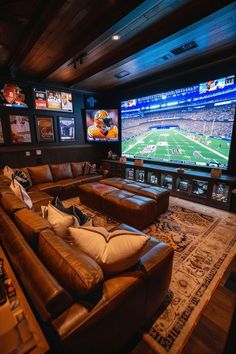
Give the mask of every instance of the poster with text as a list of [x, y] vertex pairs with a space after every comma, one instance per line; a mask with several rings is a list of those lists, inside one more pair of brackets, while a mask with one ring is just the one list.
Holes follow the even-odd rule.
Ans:
[[54, 142], [54, 132], [53, 117], [47, 117], [37, 116], [36, 118], [37, 136], [38, 142]]
[[73, 117], [68, 117], [70, 118], [64, 117], [58, 117], [59, 123], [59, 131], [60, 141], [74, 141], [75, 139], [75, 118]]
[[28, 143], [32, 142], [31, 137], [30, 126], [29, 122], [29, 118], [28, 116], [14, 115], [10, 115], [9, 118], [10, 124], [11, 140], [13, 144]]
[[34, 89], [34, 93], [35, 107], [36, 109], [47, 110], [51, 110], [67, 112], [73, 112], [73, 110], [72, 93], [58, 91], [50, 90], [42, 90]]

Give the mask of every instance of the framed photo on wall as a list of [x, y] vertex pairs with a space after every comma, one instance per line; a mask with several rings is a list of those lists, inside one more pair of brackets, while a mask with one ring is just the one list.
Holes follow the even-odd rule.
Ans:
[[4, 139], [2, 125], [1, 117], [0, 120], [0, 144], [4, 144]]
[[36, 89], [35, 87], [34, 92], [34, 101], [35, 109], [46, 110], [51, 110], [65, 112], [73, 112], [73, 100], [72, 93], [68, 92], [54, 91], [55, 90]]
[[29, 120], [29, 116], [15, 115], [9, 115], [11, 141], [13, 144], [30, 143], [32, 142], [31, 138], [30, 125]]
[[21, 108], [28, 108], [28, 105], [26, 101], [28, 100], [28, 96], [25, 91], [27, 91], [25, 86], [22, 87], [15, 83], [0, 83], [0, 106], [12, 107]]
[[59, 137], [61, 142], [70, 141], [74, 141], [75, 139], [75, 118], [73, 117], [58, 117], [59, 133]]
[[54, 128], [53, 117], [45, 116], [36, 116], [36, 124], [37, 138], [38, 142], [53, 142], [55, 141]]

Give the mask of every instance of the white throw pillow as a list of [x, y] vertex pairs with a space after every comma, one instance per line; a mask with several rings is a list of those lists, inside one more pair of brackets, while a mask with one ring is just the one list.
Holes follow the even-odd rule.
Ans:
[[150, 237], [145, 235], [138, 234], [124, 230], [117, 230], [109, 233], [104, 227], [83, 227], [75, 228], [69, 227], [69, 230], [74, 243], [78, 248], [87, 254], [99, 264], [105, 273], [119, 273], [129, 268], [137, 263], [140, 258], [142, 251]]
[[15, 195], [23, 201], [29, 209], [32, 209], [33, 205], [32, 201], [30, 197], [26, 191], [22, 186], [17, 180], [13, 179], [13, 180], [10, 185], [11, 190], [15, 193]]
[[13, 168], [12, 170], [9, 166], [6, 165], [3, 170], [3, 172], [4, 176], [8, 178], [10, 180], [12, 180], [12, 177], [14, 174]]
[[43, 213], [43, 215], [53, 227], [55, 233], [59, 236], [63, 238], [67, 241], [71, 240], [70, 234], [68, 228], [73, 226], [75, 227], [79, 226], [79, 224], [77, 220], [73, 215], [69, 215], [65, 213], [62, 212], [55, 207], [49, 203], [48, 207], [41, 207], [41, 209]]

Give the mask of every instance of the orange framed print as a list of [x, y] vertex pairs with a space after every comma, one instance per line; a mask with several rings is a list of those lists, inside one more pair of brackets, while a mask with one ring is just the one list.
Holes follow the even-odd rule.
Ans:
[[30, 143], [32, 142], [31, 137], [30, 127], [29, 116], [17, 115], [9, 115], [11, 141], [13, 144]]
[[36, 124], [37, 138], [38, 142], [53, 142], [55, 141], [54, 128], [53, 117], [51, 116], [36, 116]]

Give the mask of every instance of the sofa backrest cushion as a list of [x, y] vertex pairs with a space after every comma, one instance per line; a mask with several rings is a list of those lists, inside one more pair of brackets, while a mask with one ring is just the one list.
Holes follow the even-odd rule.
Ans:
[[72, 162], [71, 165], [72, 170], [74, 178], [75, 177], [77, 177], [83, 175], [84, 173], [85, 162]]
[[0, 207], [0, 222], [2, 226], [2, 231], [0, 237], [2, 243], [12, 263], [17, 274], [21, 280], [30, 298], [43, 319], [47, 321], [51, 313], [54, 317], [61, 313], [71, 305], [73, 301], [71, 296], [49, 272], [28, 244], [19, 230], [13, 221]]
[[55, 235], [53, 231], [46, 229], [39, 234], [38, 251], [39, 256], [50, 271], [61, 284], [75, 297], [89, 293], [95, 290], [103, 281], [103, 274], [102, 270], [95, 260], [94, 260], [81, 251], [72, 247], [59, 237]]
[[8, 214], [12, 214], [17, 211], [26, 207], [25, 203], [15, 195], [16, 194], [9, 189], [9, 191], [5, 192], [2, 193], [1, 202], [1, 204], [4, 209]]
[[33, 185], [41, 183], [53, 182], [53, 179], [51, 171], [49, 165], [44, 165], [40, 166], [28, 167], [28, 171], [32, 181]]
[[51, 226], [47, 220], [46, 220], [40, 215], [28, 209], [25, 208], [18, 211], [14, 214], [14, 219], [16, 224], [21, 231], [27, 241], [35, 251], [38, 247], [38, 243], [39, 233], [42, 231], [47, 228], [51, 229]]
[[50, 166], [54, 182], [55, 181], [56, 181], [69, 178], [73, 178], [73, 176], [70, 163], [62, 163], [58, 164], [51, 164]]

